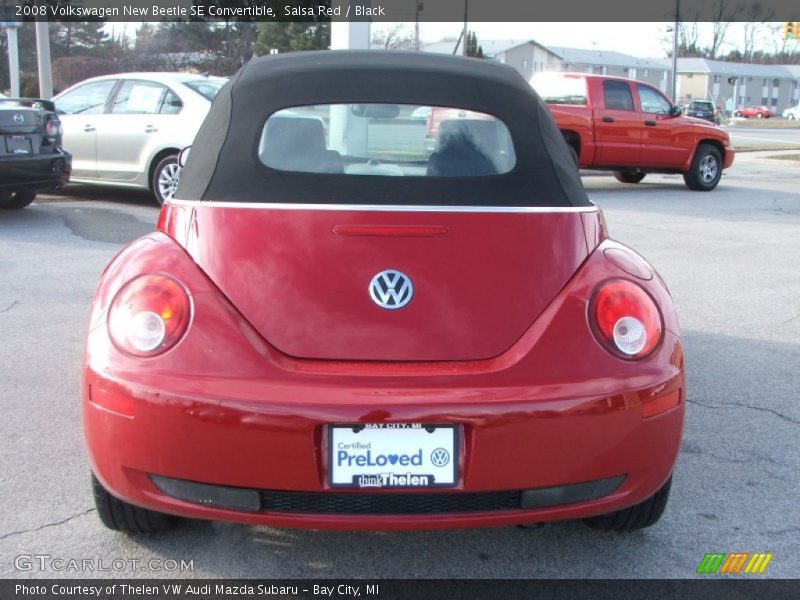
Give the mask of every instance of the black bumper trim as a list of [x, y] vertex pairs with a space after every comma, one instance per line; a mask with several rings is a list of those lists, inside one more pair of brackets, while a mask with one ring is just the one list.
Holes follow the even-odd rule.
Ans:
[[625, 479], [624, 475], [588, 482], [551, 487], [522, 490], [479, 492], [358, 492], [325, 491], [321, 492], [309, 492], [262, 490], [215, 485], [170, 478], [151, 474], [150, 478], [158, 489], [167, 495], [188, 502], [212, 507], [253, 512], [260, 511], [291, 514], [390, 515], [420, 515], [495, 512], [544, 508], [594, 500], [610, 494], [620, 486]]

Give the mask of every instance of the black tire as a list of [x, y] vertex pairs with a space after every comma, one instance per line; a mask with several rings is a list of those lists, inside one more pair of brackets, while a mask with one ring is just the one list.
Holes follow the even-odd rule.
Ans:
[[584, 523], [590, 527], [597, 530], [627, 532], [634, 531], [651, 526], [659, 520], [665, 509], [669, 496], [672, 479], [671, 475], [666, 483], [651, 497], [637, 505], [615, 512], [584, 519]]
[[171, 198], [175, 190], [180, 174], [180, 168], [178, 164], [178, 154], [171, 154], [162, 158], [156, 165], [152, 172], [151, 185], [151, 189], [159, 204], [163, 205], [165, 201]]
[[619, 181], [623, 183], [631, 184], [635, 184], [641, 182], [647, 174], [643, 171], [639, 170], [634, 170], [632, 171], [614, 171], [614, 177]]
[[715, 146], [708, 144], [700, 144], [697, 149], [691, 166], [688, 172], [684, 173], [683, 177], [686, 184], [689, 189], [695, 191], [712, 191], [718, 184], [722, 174], [722, 157], [720, 152]]
[[174, 516], [138, 507], [118, 499], [111, 495], [100, 483], [92, 473], [92, 485], [95, 504], [99, 518], [106, 527], [113, 530], [137, 534], [148, 534], [164, 532], [173, 528], [179, 520]]
[[31, 204], [36, 197], [36, 193], [32, 192], [18, 192], [12, 195], [9, 194], [5, 195], [0, 194], [0, 209], [9, 210], [21, 209]]
[[740, 111], [736, 111], [734, 114], [735, 117], [740, 117], [742, 116], [742, 112]]

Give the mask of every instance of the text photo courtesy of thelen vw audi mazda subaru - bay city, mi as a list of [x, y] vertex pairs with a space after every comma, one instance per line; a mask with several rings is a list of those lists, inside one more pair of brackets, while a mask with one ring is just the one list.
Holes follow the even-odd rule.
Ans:
[[[698, 578], [717, 581], [792, 576], [797, 567], [794, 504], [797, 370], [797, 223], [800, 78], [793, 21], [781, 30], [732, 16], [725, 27], [708, 19], [603, 24], [643, 48], [630, 55], [608, 35], [581, 46], [569, 33], [592, 23], [470, 22], [464, 4], [452, 20], [420, 17], [331, 22], [326, 13], [304, 23], [268, 18], [187, 21], [166, 13], [164, 22], [39, 19], [33, 14], [1, 23], [9, 60], [0, 77], [0, 209], [0, 317], [10, 439], [8, 531], [0, 531], [0, 549], [11, 557], [5, 577], [131, 577], [270, 578], [277, 587], [241, 588], [247, 595], [325, 596], [319, 577], [348, 580], [334, 595], [379, 595], [383, 579]], [[743, 57], [734, 34], [750, 31], [757, 50]], [[14, 597], [59, 595], [22, 586]], [[708, 32], [724, 36], [713, 52], [704, 50]], [[23, 439], [31, 427], [42, 433], [35, 449]], [[661, 32], [666, 58], [647, 39]], [[352, 557], [355, 546], [367, 549], [368, 561]], [[281, 578], [307, 580], [296, 591]], [[775, 504], [755, 511], [767, 494]]]

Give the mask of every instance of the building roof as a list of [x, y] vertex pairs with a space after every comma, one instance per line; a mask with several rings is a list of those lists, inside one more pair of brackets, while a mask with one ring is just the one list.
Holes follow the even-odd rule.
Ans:
[[564, 62], [570, 64], [584, 64], [617, 67], [663, 69], [670, 70], [670, 64], [667, 59], [641, 58], [613, 51], [558, 47], [549, 46], [549, 50], [563, 58]]
[[[657, 58], [641, 58], [614, 51], [585, 49], [553, 46], [544, 46], [533, 40], [508, 39], [496, 40], [483, 40], [479, 38], [479, 43], [487, 57], [493, 57], [512, 48], [527, 44], [536, 44], [562, 59], [566, 64], [581, 64], [614, 67], [658, 69], [671, 71], [671, 59]], [[702, 58], [678, 58], [678, 73], [703, 73], [718, 74], [730, 76], [790, 79], [800, 79], [800, 65], [774, 65], [721, 61]], [[423, 50], [427, 52], [452, 54], [456, 41], [449, 41], [424, 44]]]
[[792, 79], [800, 78], [800, 65], [775, 65], [733, 62], [712, 60], [703, 58], [678, 58], [678, 73], [704, 73], [743, 77], [758, 77]]
[[[492, 57], [506, 50], [532, 41], [533, 40], [515, 39], [485, 40], [478, 37], [478, 44], [483, 50], [485, 56]], [[452, 54], [457, 40], [451, 40], [432, 43], [423, 44], [422, 49], [425, 52]]]

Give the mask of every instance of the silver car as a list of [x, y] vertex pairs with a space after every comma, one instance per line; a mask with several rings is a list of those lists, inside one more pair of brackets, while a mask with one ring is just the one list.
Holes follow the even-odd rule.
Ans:
[[191, 144], [210, 107], [211, 102], [227, 79], [182, 73], [127, 73], [93, 78], [72, 86], [54, 98], [64, 131], [63, 145], [73, 156], [72, 182], [146, 188], [152, 190], [160, 204], [169, 199], [177, 187], [180, 171], [177, 160], [178, 151]]

